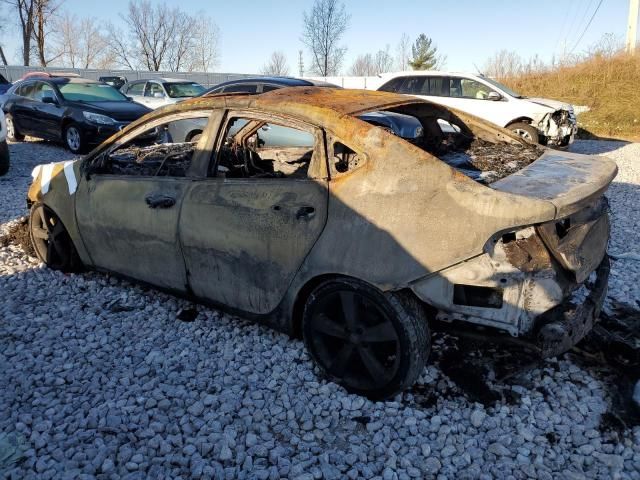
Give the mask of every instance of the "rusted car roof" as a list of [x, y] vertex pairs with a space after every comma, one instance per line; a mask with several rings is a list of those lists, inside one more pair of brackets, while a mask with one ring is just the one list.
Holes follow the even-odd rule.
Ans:
[[304, 113], [308, 116], [314, 109], [323, 110], [330, 110], [338, 114], [355, 115], [362, 112], [390, 108], [395, 106], [416, 103], [430, 103], [419, 99], [393, 93], [363, 90], [340, 89], [313, 87], [296, 87], [294, 88], [282, 88], [259, 95], [243, 94], [221, 94], [201, 97], [181, 102], [173, 107], [178, 110], [187, 105], [218, 107], [223, 106], [240, 108], [250, 106], [267, 110], [277, 110], [282, 113], [297, 115]]

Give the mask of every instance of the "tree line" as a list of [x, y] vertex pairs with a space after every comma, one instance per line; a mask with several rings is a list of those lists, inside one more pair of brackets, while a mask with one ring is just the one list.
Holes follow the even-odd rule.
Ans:
[[179, 71], [209, 71], [218, 64], [220, 31], [214, 20], [201, 13], [190, 14], [177, 7], [170, 7], [165, 3], [158, 3], [145, 0], [130, 0], [126, 13], [120, 14], [121, 26], [102, 22], [93, 17], [79, 17], [65, 10], [61, 0], [1, 0], [17, 18], [20, 33], [22, 62], [26, 66], [36, 64], [45, 67], [51, 64], [76, 68], [118, 68]]
[[[220, 56], [220, 30], [213, 19], [200, 12], [193, 14], [167, 4], [145, 0], [129, 0], [126, 12], [121, 13], [118, 26], [111, 22], [105, 23], [93, 17], [80, 17], [65, 10], [63, 0], [0, 0], [16, 20], [21, 40], [21, 60], [25, 66], [37, 64], [44, 67], [52, 65], [86, 69], [91, 68], [105, 69], [116, 68], [179, 71], [210, 71], [218, 65]], [[300, 40], [307, 50], [308, 67], [305, 72], [302, 55], [299, 61], [299, 73], [323, 76], [336, 76], [342, 71], [347, 48], [343, 43], [351, 18], [342, 0], [315, 0], [310, 10], [303, 12], [303, 28]], [[440, 68], [447, 62], [431, 39], [422, 33], [413, 41], [404, 33], [392, 52], [389, 44], [377, 51], [359, 54], [346, 71], [349, 75], [362, 76], [374, 75], [393, 70], [419, 70]], [[283, 51], [274, 51], [261, 68], [261, 73], [268, 75], [289, 75], [291, 70]], [[0, 44], [0, 61], [7, 63]], [[0, 21], [0, 34], [5, 22]]]

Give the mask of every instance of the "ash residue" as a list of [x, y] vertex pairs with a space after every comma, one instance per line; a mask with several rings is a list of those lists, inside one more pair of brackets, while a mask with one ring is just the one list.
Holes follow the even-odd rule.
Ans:
[[439, 156], [440, 159], [477, 181], [488, 184], [510, 175], [524, 168], [540, 157], [541, 153], [540, 149], [534, 145], [511, 144], [503, 143], [498, 144], [476, 139], [466, 148], [457, 148]]
[[6, 247], [11, 244], [20, 246], [27, 255], [35, 258], [36, 254], [30, 239], [29, 230], [28, 219], [23, 216], [17, 223], [10, 227], [8, 233], [5, 235], [0, 236], [0, 247]]

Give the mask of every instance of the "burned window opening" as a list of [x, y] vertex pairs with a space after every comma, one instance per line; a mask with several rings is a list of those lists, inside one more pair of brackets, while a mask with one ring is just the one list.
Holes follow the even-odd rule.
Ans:
[[314, 134], [288, 126], [243, 118], [234, 118], [228, 123], [224, 142], [220, 150], [217, 167], [217, 176], [222, 176], [226, 178], [307, 178], [309, 167], [313, 157], [315, 142]]
[[504, 136], [475, 124], [470, 126], [452, 112], [434, 105], [411, 105], [387, 110], [391, 112], [412, 116], [420, 121], [424, 135], [412, 143], [430, 154], [435, 156], [472, 179], [484, 184], [489, 184], [508, 176], [526, 167], [539, 158], [542, 152], [538, 146], [524, 143]]
[[497, 288], [458, 284], [454, 284], [453, 303], [456, 305], [476, 307], [498, 309], [502, 308], [503, 304], [503, 290]]
[[335, 142], [333, 145], [333, 166], [336, 172], [343, 173], [350, 171], [356, 168], [360, 165], [360, 156], [353, 150], [340, 142]]

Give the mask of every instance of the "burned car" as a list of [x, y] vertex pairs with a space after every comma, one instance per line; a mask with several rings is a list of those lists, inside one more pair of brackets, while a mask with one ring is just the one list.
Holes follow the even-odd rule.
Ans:
[[[29, 193], [31, 239], [40, 259], [55, 269], [72, 270], [84, 267], [112, 272], [227, 309], [303, 338], [310, 354], [327, 376], [352, 392], [385, 399], [411, 385], [423, 370], [430, 351], [430, 323], [437, 320], [459, 321], [505, 332], [547, 357], [562, 353], [592, 329], [607, 288], [609, 220], [604, 194], [618, 168], [606, 159], [559, 152], [528, 144], [517, 135], [469, 115], [415, 98], [390, 93], [308, 87], [276, 90], [265, 94], [201, 97], [156, 111], [129, 125], [81, 160], [36, 167]], [[373, 111], [409, 115], [419, 120], [425, 132], [422, 142], [412, 143], [357, 117]], [[207, 119], [202, 135], [196, 142], [166, 143], [171, 123], [184, 120]], [[295, 132], [299, 145], [261, 142], [261, 131], [275, 127]], [[572, 302], [572, 293], [586, 295], [579, 306]], [[455, 127], [442, 130], [442, 122]]]

